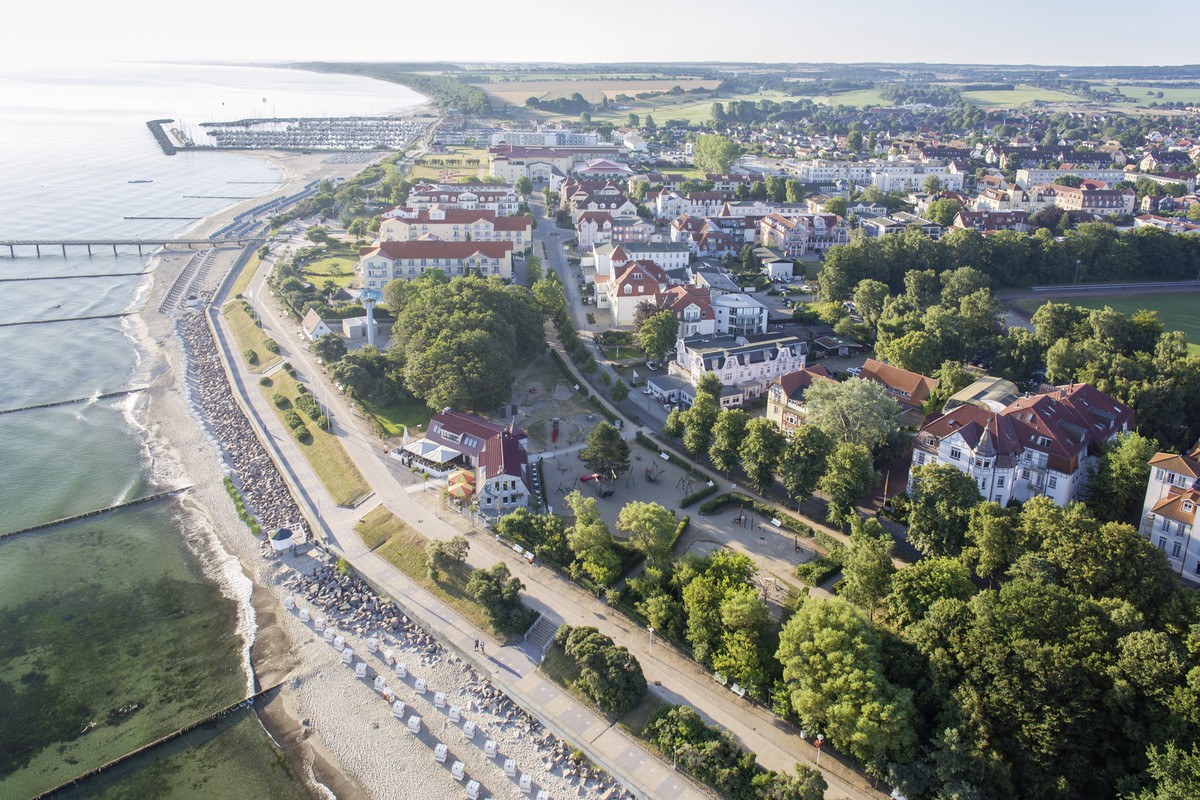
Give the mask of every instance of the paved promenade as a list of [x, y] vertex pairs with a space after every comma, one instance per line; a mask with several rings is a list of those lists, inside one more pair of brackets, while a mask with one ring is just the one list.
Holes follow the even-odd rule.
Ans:
[[[256, 387], [257, 380], [233, 354], [230, 335], [216, 313], [217, 336], [234, 384], [252, 421], [277, 459], [301, 504], [305, 505], [332, 549], [344, 555], [364, 578], [399, 602], [444, 643], [491, 676], [494, 682], [549, 727], [645, 797], [700, 798], [710, 793], [682, 775], [539, 673], [534, 657], [521, 646], [492, 647], [485, 659], [466, 646], [484, 635], [386, 561], [368, 551], [352, 528], [359, 518], [380, 503], [427, 537], [444, 539], [465, 532], [472, 543], [468, 563], [485, 568], [503, 559], [527, 586], [524, 600], [554, 623], [592, 625], [626, 647], [639, 659], [652, 690], [667, 702], [689, 704], [708, 720], [729, 730], [769, 769], [790, 770], [797, 762], [812, 765], [817, 752], [791, 728], [764, 709], [738, 698], [714, 681], [701, 667], [659, 640], [651, 642], [649, 634], [575, 584], [548, 569], [529, 565], [457, 513], [437, 508], [439, 493], [421, 491], [407, 472], [391, 467], [371, 426], [344, 397], [326, 386], [319, 364], [300, 340], [298, 324], [285, 319], [266, 290], [260, 273], [249, 286], [248, 298], [262, 319], [264, 332], [278, 341], [300, 378], [329, 409], [335, 432], [375, 492], [355, 509], [336, 507], [293, 439], [277, 420], [266, 397]], [[830, 785], [828, 798], [886, 798], [863, 778], [825, 754], [820, 767]]]

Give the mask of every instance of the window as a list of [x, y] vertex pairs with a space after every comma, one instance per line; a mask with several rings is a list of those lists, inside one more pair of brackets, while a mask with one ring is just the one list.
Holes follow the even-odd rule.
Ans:
[[1165, 550], [1166, 545], [1167, 541], [1165, 537], [1159, 537], [1157, 545], [1160, 550]]
[[998, 477], [997, 476], [996, 485], [997, 488], [1003, 488], [1005, 484], [1005, 477], [1002, 476]]
[[922, 452], [917, 452], [917, 461], [918, 465], [924, 465], [926, 461], [926, 455]]
[[997, 495], [994, 495], [994, 502], [999, 503], [1001, 502], [1001, 497], [1003, 497], [999, 494], [995, 494]]
[[987, 478], [980, 478], [980, 487], [981, 491], [986, 491], [987, 487]]
[[950, 458], [954, 460], [960, 460], [961, 456], [961, 450], [957, 448], [952, 448], [950, 452]]
[[1164, 516], [1161, 521], [1160, 529], [1164, 532], [1170, 532], [1170, 520]]
[[1172, 553], [1171, 557], [1174, 559], [1178, 559], [1181, 554], [1182, 542], [1174, 542], [1172, 549]]
[[1051, 490], [1057, 488], [1057, 478], [1052, 476], [1048, 480], [1048, 486]]

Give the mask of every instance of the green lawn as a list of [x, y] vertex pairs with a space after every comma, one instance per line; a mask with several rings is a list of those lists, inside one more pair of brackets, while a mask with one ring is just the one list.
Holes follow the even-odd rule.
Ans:
[[[423, 164], [413, 164], [407, 176], [410, 181], [425, 180], [456, 182], [465, 178], [486, 176], [488, 169], [488, 154], [486, 148], [472, 148], [461, 146], [447, 148], [447, 153], [427, 153], [419, 159]], [[469, 159], [480, 159], [479, 165], [468, 165], [464, 162]], [[447, 163], [458, 160], [458, 164]]]
[[[297, 411], [304, 420], [311, 435], [310, 442], [297, 442], [306, 458], [337, 504], [343, 506], [350, 506], [370, 492], [370, 487], [343, 447], [336, 435], [319, 429], [315, 422], [301, 412]], [[260, 385], [260, 389], [268, 399], [275, 393], [281, 394], [293, 402], [298, 395], [299, 383], [281, 370], [270, 377], [270, 385]], [[272, 405], [276, 414], [282, 422], [284, 410]]]
[[1014, 108], [1040, 100], [1047, 102], [1080, 102], [1081, 98], [1058, 91], [1018, 84], [1014, 90], [964, 92], [962, 96], [974, 104], [989, 107]]
[[424, 401], [413, 399], [407, 402], [386, 406], [379, 406], [365, 402], [360, 402], [361, 408], [374, 420], [381, 432], [386, 432], [386, 436], [402, 436], [406, 425], [411, 436], [418, 438], [431, 418], [433, 413]]
[[326, 281], [333, 281], [337, 286], [344, 288], [350, 284], [355, 277], [354, 268], [358, 262], [357, 257], [349, 255], [333, 255], [316, 261], [304, 266], [300, 271], [310, 282], [319, 287], [323, 287]]
[[246, 290], [261, 262], [258, 252], [254, 252], [248, 260], [231, 287], [229, 294], [230, 297], [236, 297]]
[[[281, 357], [270, 352], [267, 348], [269, 338], [256, 324], [250, 313], [248, 304], [242, 300], [235, 299], [229, 301], [222, 307], [221, 312], [227, 322], [236, 344], [237, 350], [252, 372], [263, 372], [281, 361]], [[254, 351], [258, 364], [251, 364], [246, 357], [247, 351]]]
[[1067, 303], [1093, 309], [1099, 309], [1109, 306], [1125, 314], [1130, 314], [1143, 309], [1157, 311], [1165, 330], [1182, 331], [1187, 336], [1190, 354], [1200, 355], [1200, 319], [1195, 312], [1200, 306], [1200, 292], [1182, 290], [1177, 292], [1100, 296], [1073, 296], [1066, 294], [1055, 294], [1044, 297], [1024, 298], [1011, 301], [1010, 305], [1030, 314], [1046, 302]]
[[451, 607], [473, 625], [485, 631], [502, 643], [519, 640], [520, 634], [510, 637], [495, 630], [490, 623], [482, 607], [465, 588], [474, 569], [465, 564], [453, 564], [438, 581], [430, 580], [423, 559], [429, 540], [411, 528], [385, 508], [379, 507], [363, 518], [356, 526], [366, 544], [375, 548], [375, 552], [420, 585]]

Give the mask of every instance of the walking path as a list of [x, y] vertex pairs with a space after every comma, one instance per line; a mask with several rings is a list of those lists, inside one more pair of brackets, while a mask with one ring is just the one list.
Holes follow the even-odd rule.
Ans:
[[[389, 468], [383, 444], [366, 420], [344, 396], [327, 388], [315, 359], [301, 343], [298, 324], [283, 317], [265, 288], [263, 267], [245, 294], [261, 317], [264, 333], [278, 341], [300, 377], [329, 409], [334, 430], [376, 495], [355, 509], [336, 506], [295, 442], [277, 420], [267, 398], [251, 385], [257, 380], [234, 355], [220, 314], [214, 314], [216, 337], [232, 383], [247, 405], [247, 415], [279, 462], [295, 496], [305, 505], [332, 550], [344, 555], [362, 577], [403, 605], [447, 646], [454, 648], [554, 732], [583, 750], [589, 757], [646, 797], [699, 798], [708, 794], [542, 675], [532, 657], [520, 646], [498, 647], [485, 660], [466, 645], [485, 636], [383, 559], [368, 551], [352, 528], [365, 513], [380, 503], [428, 538], [443, 539], [465, 532], [473, 544], [467, 561], [474, 567], [489, 567], [502, 559], [526, 585], [525, 602], [555, 623], [594, 626], [636, 655], [655, 694], [670, 703], [690, 705], [709, 721], [732, 732], [765, 768], [789, 772], [796, 763], [815, 764], [816, 749], [766, 709], [745, 702], [718, 684], [698, 664], [647, 633], [572, 582], [546, 568], [530, 565], [487, 535], [476, 535], [468, 519], [438, 507], [440, 493], [411, 492], [396, 479], [409, 473]], [[886, 798], [861, 777], [826, 752], [820, 766], [830, 786], [829, 798]], [[633, 433], [627, 419], [624, 428], [631, 437]]]

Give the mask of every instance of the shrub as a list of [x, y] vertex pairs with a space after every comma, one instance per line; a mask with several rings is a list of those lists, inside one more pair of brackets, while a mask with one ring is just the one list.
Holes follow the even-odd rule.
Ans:
[[329, 418], [326, 415], [322, 414], [316, 418], [316, 423], [319, 429], [323, 431], [329, 431], [331, 426]]
[[283, 418], [288, 427], [294, 429], [305, 429], [305, 424], [302, 418], [293, 409], [288, 409], [283, 412]]
[[295, 407], [311, 419], [316, 420], [321, 414], [321, 410], [315, 398], [311, 394], [303, 393], [297, 396], [294, 402]]
[[280, 354], [280, 347], [277, 341], [271, 338], [268, 338], [265, 345], [266, 349], [273, 354]]
[[257, 353], [252, 349], [248, 348], [242, 352], [246, 363], [250, 366], [257, 366], [259, 363], [259, 359]]
[[798, 565], [795, 570], [796, 576], [805, 583], [816, 587], [839, 569], [839, 564], [832, 559], [825, 557], [819, 557], [806, 563]]
[[638, 706], [646, 692], [646, 681], [638, 660], [624, 647], [616, 646], [612, 639], [592, 627], [573, 627], [565, 625], [558, 630], [554, 642], [579, 667], [579, 676], [574, 686], [605, 713], [622, 714]]
[[267, 376], [262, 376], [259, 380], [259, 384], [265, 387], [269, 387], [273, 385], [273, 382], [271, 378]]
[[271, 402], [277, 407], [281, 409], [286, 409], [290, 407], [291, 403], [288, 398], [279, 392], [276, 392], [271, 395]]

